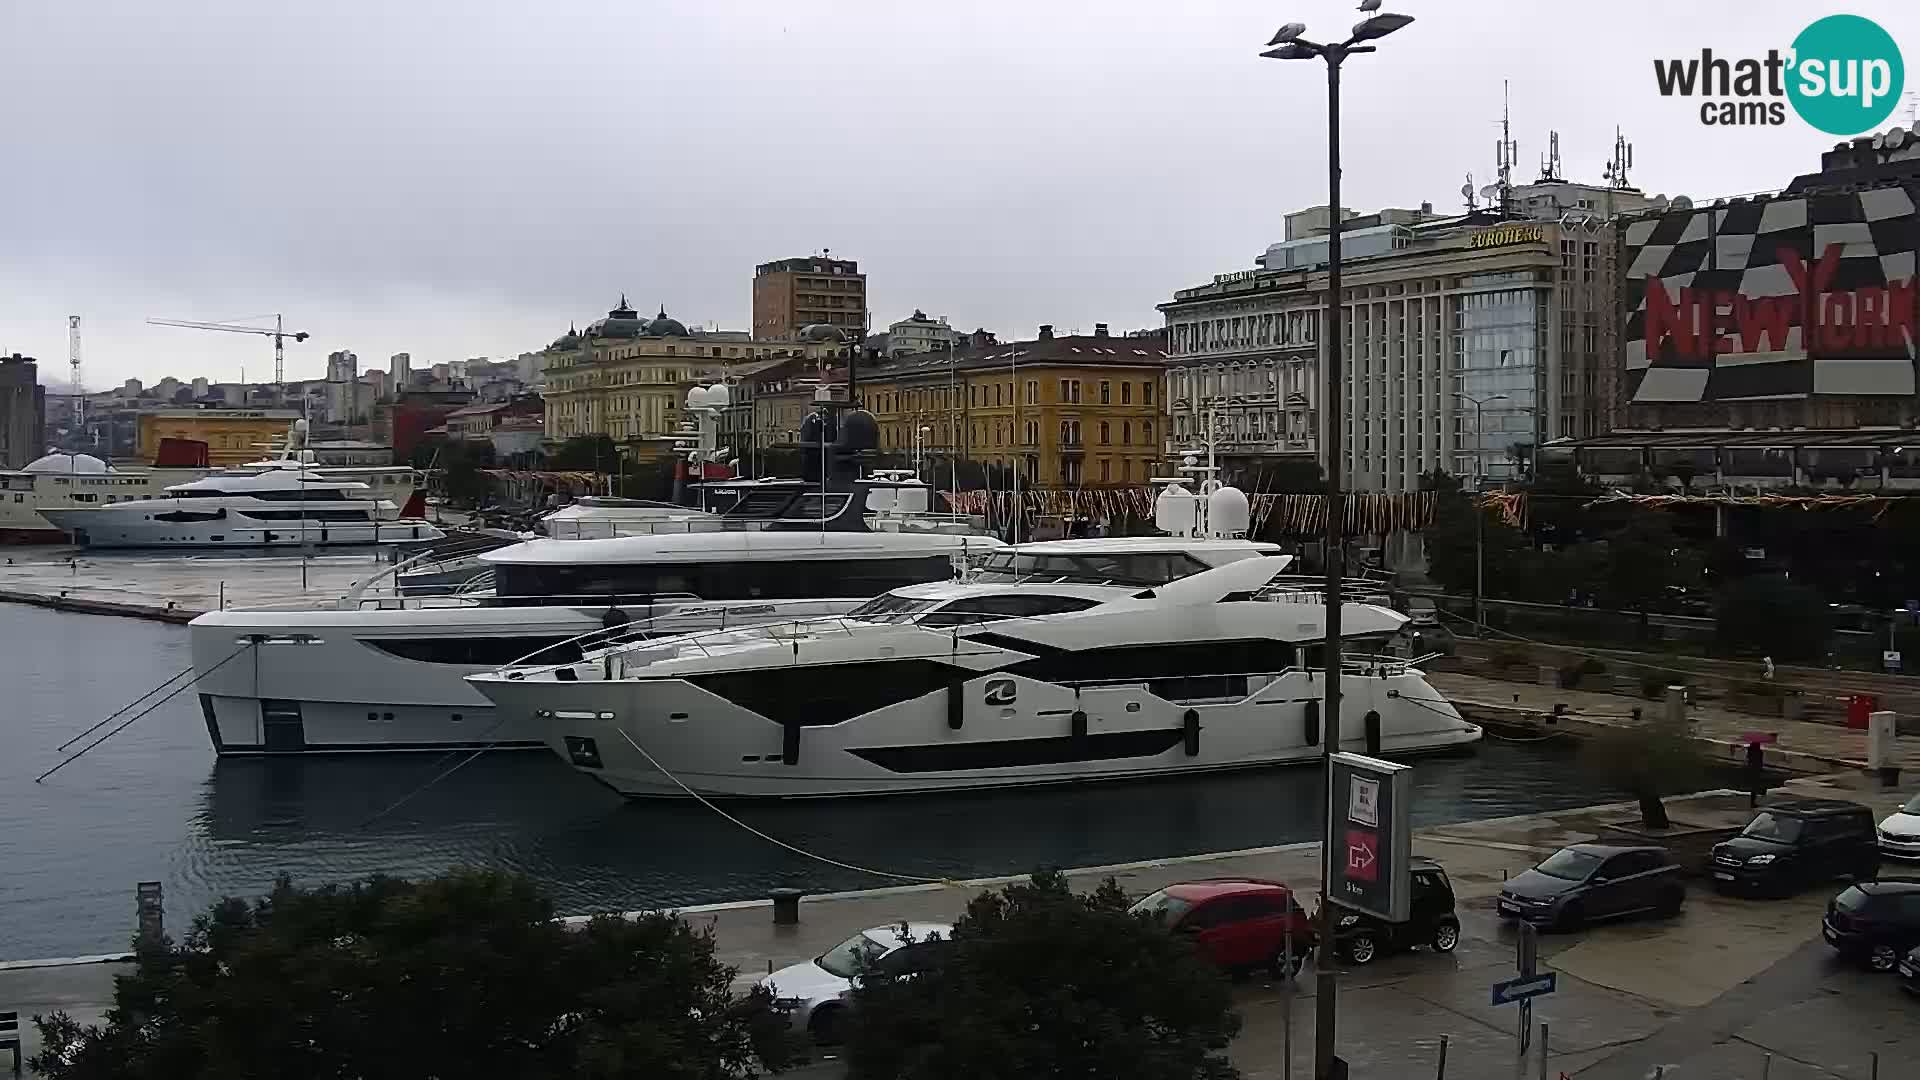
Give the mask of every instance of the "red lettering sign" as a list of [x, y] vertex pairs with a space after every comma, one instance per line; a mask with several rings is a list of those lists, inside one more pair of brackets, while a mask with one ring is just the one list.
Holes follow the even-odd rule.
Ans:
[[1840, 265], [1843, 244], [1829, 244], [1811, 266], [1793, 247], [1778, 248], [1776, 254], [1796, 291], [1792, 296], [1753, 297], [1721, 290], [1668, 289], [1658, 276], [1647, 279], [1645, 339], [1649, 356], [1660, 356], [1670, 348], [1676, 357], [1706, 362], [1718, 355], [1785, 351], [1789, 327], [1801, 327], [1801, 348], [1810, 353], [1864, 352], [1903, 348], [1914, 335], [1916, 320], [1916, 286], [1914, 278], [1845, 290], [1831, 288]]

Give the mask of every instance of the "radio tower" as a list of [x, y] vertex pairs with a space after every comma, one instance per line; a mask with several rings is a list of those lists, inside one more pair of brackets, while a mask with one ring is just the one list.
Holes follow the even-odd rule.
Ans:
[[85, 426], [85, 400], [81, 374], [81, 316], [71, 314], [68, 318], [69, 332], [70, 392], [72, 400], [73, 428], [84, 436]]

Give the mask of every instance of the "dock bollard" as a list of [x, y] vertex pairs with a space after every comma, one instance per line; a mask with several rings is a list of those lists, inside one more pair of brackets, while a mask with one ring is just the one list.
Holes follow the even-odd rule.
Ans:
[[774, 925], [796, 925], [799, 921], [799, 904], [804, 890], [793, 888], [777, 888], [770, 891], [769, 895], [772, 902], [773, 920]]

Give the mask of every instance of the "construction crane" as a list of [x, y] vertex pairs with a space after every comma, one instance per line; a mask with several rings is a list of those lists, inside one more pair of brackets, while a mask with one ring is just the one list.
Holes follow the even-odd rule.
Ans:
[[69, 332], [70, 392], [71, 396], [71, 431], [84, 435], [85, 430], [85, 399], [81, 375], [81, 316], [71, 314], [68, 318]]
[[247, 333], [272, 337], [274, 342], [275, 366], [275, 386], [284, 386], [284, 341], [290, 337], [297, 343], [303, 342], [311, 336], [306, 332], [288, 332], [284, 330], [283, 315], [274, 314], [275, 326], [271, 328], [250, 326], [231, 323], [205, 322], [150, 318], [146, 320], [148, 324], [190, 328], [212, 331]]

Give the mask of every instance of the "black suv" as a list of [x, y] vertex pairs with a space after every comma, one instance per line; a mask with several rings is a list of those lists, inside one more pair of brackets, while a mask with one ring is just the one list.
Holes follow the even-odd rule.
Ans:
[[1822, 929], [1825, 941], [1844, 957], [1862, 962], [1873, 971], [1891, 971], [1905, 954], [1920, 944], [1920, 880], [1891, 880], [1864, 881], [1848, 887], [1829, 902]]
[[1577, 928], [1592, 919], [1609, 918], [1642, 912], [1668, 917], [1680, 913], [1686, 895], [1678, 866], [1663, 847], [1651, 846], [1620, 846], [1597, 844], [1575, 844], [1560, 850], [1531, 869], [1509, 879], [1496, 900], [1496, 911], [1502, 916], [1563, 930]]
[[1445, 871], [1436, 863], [1423, 858], [1414, 858], [1410, 865], [1411, 893], [1407, 922], [1389, 922], [1370, 914], [1347, 910], [1336, 911], [1335, 941], [1341, 953], [1354, 965], [1367, 965], [1386, 953], [1427, 945], [1441, 953], [1451, 952], [1459, 942], [1460, 924], [1456, 914], [1454, 892]]
[[1713, 883], [1718, 890], [1784, 895], [1813, 884], [1837, 879], [1872, 879], [1878, 872], [1880, 856], [1873, 813], [1867, 806], [1843, 800], [1807, 798], [1775, 801], [1760, 809], [1738, 836], [1713, 846], [1710, 869]]

